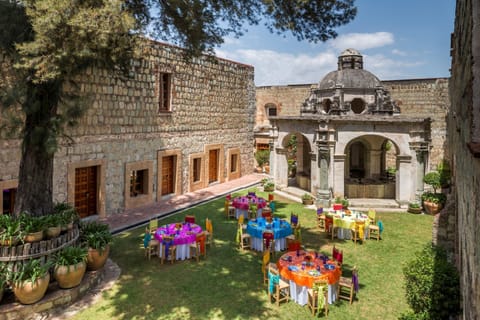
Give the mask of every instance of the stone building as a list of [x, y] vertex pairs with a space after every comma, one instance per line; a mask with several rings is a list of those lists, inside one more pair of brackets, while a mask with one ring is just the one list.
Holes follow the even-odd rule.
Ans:
[[[257, 108], [255, 134], [257, 146], [270, 143], [270, 173], [274, 178], [279, 188], [294, 185], [314, 194], [324, 206], [335, 196], [345, 196], [351, 198], [383, 198], [394, 199], [401, 205], [418, 200], [424, 189], [423, 177], [425, 173], [436, 168], [439, 163], [448, 160], [445, 153], [446, 125], [445, 118], [448, 111], [448, 79], [424, 79], [381, 81], [374, 75], [363, 68], [363, 56], [355, 49], [347, 49], [338, 57], [338, 69], [329, 73], [317, 84], [263, 87], [257, 88]], [[293, 138], [296, 142], [296, 153], [291, 155], [288, 143]], [[296, 170], [292, 173], [291, 160]]]
[[[67, 201], [75, 204], [82, 217], [93, 215], [105, 216], [127, 209], [162, 201], [168, 197], [204, 188], [212, 184], [231, 180], [252, 172], [254, 163], [252, 149], [255, 103], [254, 68], [250, 66], [218, 58], [202, 56], [185, 61], [182, 48], [147, 40], [142, 48], [142, 58], [132, 62], [131, 78], [121, 78], [99, 69], [89, 69], [76, 80], [82, 94], [88, 97], [91, 102], [85, 116], [81, 120], [79, 125], [68, 132], [75, 142], [71, 145], [63, 144], [56, 154], [54, 162], [54, 201]], [[11, 211], [17, 180], [20, 155], [20, 140], [5, 139], [0, 140], [0, 202], [0, 213]]]
[[452, 36], [452, 49], [451, 53], [452, 61], [450, 86], [451, 108], [448, 118], [448, 143], [453, 165], [453, 205], [452, 210], [441, 213], [446, 217], [440, 217], [440, 228], [437, 237], [444, 244], [453, 242], [454, 251], [460, 273], [460, 282], [462, 297], [462, 319], [480, 319], [480, 168], [480, 2], [470, 0], [457, 0], [456, 8], [454, 32]]

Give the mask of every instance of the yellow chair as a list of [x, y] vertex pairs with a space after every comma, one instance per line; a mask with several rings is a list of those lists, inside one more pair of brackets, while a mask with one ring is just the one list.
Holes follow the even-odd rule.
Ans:
[[262, 266], [262, 270], [264, 283], [268, 283], [268, 266], [270, 262], [270, 254], [269, 252], [265, 252], [263, 253]]
[[378, 241], [380, 240], [380, 228], [378, 225], [370, 224], [368, 228], [368, 237], [369, 239], [374, 238]]
[[224, 208], [227, 219], [231, 218], [235, 218], [235, 208], [232, 206], [230, 201], [229, 200], [225, 200], [225, 208]]
[[206, 244], [211, 246], [214, 244], [213, 237], [213, 228], [212, 221], [208, 218], [207, 217], [205, 223], [206, 227], [204, 232], [206, 236]]
[[376, 210], [370, 208], [367, 213], [369, 220], [370, 220], [370, 224], [371, 224], [375, 225], [376, 223]]
[[149, 222], [149, 229], [151, 234], [154, 234], [158, 228], [158, 220], [156, 219], [151, 219]]
[[308, 307], [311, 311], [314, 317], [322, 308], [326, 317], [328, 317], [328, 280], [315, 280], [312, 287], [307, 290], [308, 297], [307, 304]]
[[268, 286], [267, 290], [270, 303], [272, 301], [272, 297], [279, 307], [280, 302], [284, 301], [288, 302], [290, 298], [290, 288], [289, 284], [280, 277], [279, 272], [275, 264], [269, 262], [268, 269]]
[[364, 239], [365, 225], [365, 221], [356, 220], [351, 229], [351, 233], [352, 239], [356, 246], [357, 241], [362, 241], [362, 244]]
[[240, 248], [243, 250], [247, 249], [251, 249], [251, 235], [245, 232], [244, 231], [241, 225], [239, 223], [237, 232], [239, 233], [239, 240]]
[[337, 298], [340, 299], [348, 300], [351, 305], [352, 303], [355, 295], [358, 289], [358, 270], [356, 266], [354, 266], [352, 272], [352, 277], [350, 278], [344, 277], [340, 277], [337, 288]]
[[238, 219], [238, 223], [242, 228], [243, 229], [245, 230], [247, 227], [247, 226], [248, 225], [244, 224], [244, 220], [245, 218], [243, 214], [241, 215], [240, 215]]

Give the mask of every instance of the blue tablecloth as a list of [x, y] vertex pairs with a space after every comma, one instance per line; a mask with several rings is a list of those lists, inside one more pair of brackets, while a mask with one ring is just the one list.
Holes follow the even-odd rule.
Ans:
[[276, 218], [273, 219], [272, 223], [267, 223], [265, 218], [261, 217], [254, 220], [249, 220], [247, 226], [246, 232], [253, 237], [259, 238], [263, 238], [262, 234], [265, 230], [269, 230], [273, 231], [275, 240], [276, 239], [284, 238], [292, 233], [292, 229], [290, 224], [286, 221]]

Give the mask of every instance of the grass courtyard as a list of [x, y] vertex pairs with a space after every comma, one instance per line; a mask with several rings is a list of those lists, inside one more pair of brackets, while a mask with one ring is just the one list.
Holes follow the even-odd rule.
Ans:
[[[204, 227], [207, 216], [213, 221], [215, 246], [207, 249], [207, 258], [197, 263], [194, 259], [161, 265], [158, 257], [144, 258], [143, 245], [144, 227], [117, 234], [109, 257], [122, 268], [121, 275], [111, 290], [101, 292], [102, 299], [91, 307], [76, 314], [72, 319], [306, 319], [313, 318], [307, 306], [301, 306], [291, 301], [277, 306], [269, 302], [261, 270], [261, 253], [254, 251], [240, 251], [235, 240], [237, 221], [225, 219], [223, 197], [186, 210], [159, 221], [159, 225], [182, 221], [186, 214], [195, 214], [197, 223]], [[303, 246], [307, 249], [320, 251], [331, 255], [333, 244], [344, 251], [343, 269], [349, 271], [355, 265], [359, 270], [360, 290], [352, 306], [343, 299], [330, 306], [328, 318], [333, 319], [397, 319], [400, 314], [408, 309], [404, 293], [402, 267], [426, 243], [431, 241], [433, 216], [404, 213], [387, 213], [377, 212], [377, 218], [382, 220], [385, 230], [381, 241], [371, 240], [356, 245], [350, 240], [332, 240], [320, 233], [316, 225], [316, 212], [306, 208], [301, 204], [276, 196], [276, 216], [289, 219], [291, 213], [297, 213], [302, 227]], [[257, 190], [257, 194], [267, 198], [267, 194]], [[232, 195], [246, 194], [246, 190]], [[275, 260], [279, 258], [281, 254], [277, 254]]]

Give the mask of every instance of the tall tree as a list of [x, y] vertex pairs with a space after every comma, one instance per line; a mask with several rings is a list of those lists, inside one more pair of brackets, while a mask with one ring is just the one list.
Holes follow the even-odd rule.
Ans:
[[186, 48], [188, 56], [214, 52], [214, 48], [222, 43], [225, 36], [232, 34], [237, 37], [246, 31], [246, 24], [264, 23], [270, 31], [280, 33], [291, 32], [297, 39], [314, 42], [327, 40], [336, 36], [334, 29], [352, 20], [356, 13], [353, 0], [318, 0], [314, 1], [296, 0], [88, 0], [0, 0], [0, 55], [3, 51], [10, 67], [3, 70], [4, 74], [0, 79], [0, 106], [5, 110], [10, 109], [21, 110], [21, 113], [9, 113], [18, 116], [8, 123], [21, 124], [20, 133], [22, 148], [15, 213], [27, 211], [34, 215], [44, 215], [52, 212], [53, 159], [65, 126], [75, 124], [75, 120], [82, 116], [86, 104], [81, 101], [80, 96], [64, 89], [67, 84], [74, 84], [73, 79], [88, 67], [97, 66], [117, 72], [128, 71], [131, 59], [135, 57], [133, 47], [141, 34], [178, 44]]

